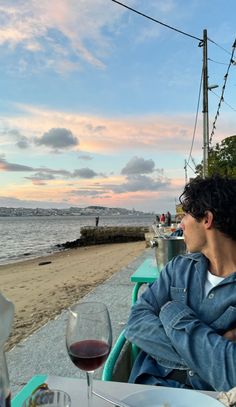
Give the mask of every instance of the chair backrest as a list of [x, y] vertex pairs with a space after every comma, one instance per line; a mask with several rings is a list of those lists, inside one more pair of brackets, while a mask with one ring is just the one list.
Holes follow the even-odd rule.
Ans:
[[124, 331], [122, 331], [114, 345], [106, 362], [103, 369], [102, 380], [107, 381], [128, 382], [129, 377], [132, 367], [134, 361], [138, 352], [137, 347], [133, 345], [128, 341], [126, 339], [124, 335]]
[[124, 346], [116, 361], [112, 374], [112, 381], [123, 382], [128, 382], [129, 377], [132, 367], [132, 345], [127, 341], [126, 341]]

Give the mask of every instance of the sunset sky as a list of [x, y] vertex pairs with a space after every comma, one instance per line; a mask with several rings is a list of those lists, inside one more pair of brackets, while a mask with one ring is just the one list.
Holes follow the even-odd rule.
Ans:
[[[190, 155], [197, 109], [202, 67], [202, 48], [198, 45], [205, 28], [208, 33], [208, 63], [209, 85], [218, 84], [218, 88], [209, 93], [209, 128], [211, 133], [236, 35], [236, 0], [124, 0], [123, 3], [155, 19], [195, 37], [184, 35], [145, 18], [110, 0], [0, 0], [0, 186], [0, 206], [17, 207], [61, 207], [99, 205], [157, 212], [172, 212], [185, 183], [185, 176], [194, 177], [194, 164], [201, 163], [203, 138], [202, 123], [202, 96], [200, 102], [195, 138], [192, 147], [192, 160]], [[236, 64], [231, 64], [224, 94], [212, 139], [212, 145], [236, 133]], [[183, 168], [188, 160], [187, 175]]]

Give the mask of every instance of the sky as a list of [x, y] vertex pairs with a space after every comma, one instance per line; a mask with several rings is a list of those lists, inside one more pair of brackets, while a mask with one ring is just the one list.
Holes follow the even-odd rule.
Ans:
[[[124, 0], [123, 4], [185, 33], [180, 33], [131, 11], [110, 0], [58, 0], [54, 2], [46, 0], [0, 0], [0, 206], [17, 207], [66, 208], [72, 206], [84, 207], [94, 205], [125, 208], [157, 213], [169, 211], [175, 213], [175, 206], [187, 180], [194, 176], [195, 165], [201, 163], [203, 150], [202, 90], [200, 86], [203, 61], [203, 48], [199, 45], [203, 35], [203, 29], [207, 29], [209, 87], [215, 83], [219, 87], [208, 92], [209, 106], [209, 130], [211, 146], [236, 133], [235, 117], [236, 107], [236, 64], [231, 64], [225, 86], [223, 99], [220, 103], [226, 73], [229, 66], [236, 34], [235, 24], [236, 0]], [[215, 118], [215, 127], [212, 133]]]

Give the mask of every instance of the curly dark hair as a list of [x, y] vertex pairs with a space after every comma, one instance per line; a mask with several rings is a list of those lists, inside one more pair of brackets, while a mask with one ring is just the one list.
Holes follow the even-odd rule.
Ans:
[[218, 175], [214, 176], [205, 178], [198, 177], [186, 184], [183, 192], [179, 198], [181, 204], [184, 212], [189, 213], [198, 221], [202, 220], [207, 210], [212, 211], [214, 218], [214, 227], [236, 242], [236, 178], [223, 177]]

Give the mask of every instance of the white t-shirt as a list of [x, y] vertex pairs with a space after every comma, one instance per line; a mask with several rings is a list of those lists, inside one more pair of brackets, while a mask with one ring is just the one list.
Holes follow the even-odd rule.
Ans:
[[221, 277], [214, 275], [208, 271], [207, 270], [207, 274], [205, 284], [205, 297], [206, 297], [211, 289], [217, 285], [222, 281], [224, 280], [224, 277]]

